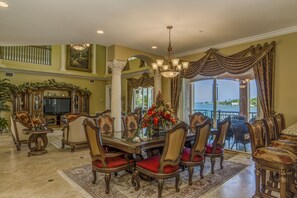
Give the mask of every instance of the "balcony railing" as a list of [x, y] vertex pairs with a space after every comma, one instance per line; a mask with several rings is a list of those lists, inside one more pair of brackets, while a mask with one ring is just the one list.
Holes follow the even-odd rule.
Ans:
[[1, 46], [0, 49], [0, 59], [14, 61], [24, 62], [38, 64], [47, 65], [51, 65], [51, 47], [49, 46]]
[[[237, 116], [239, 115], [239, 111], [226, 111], [218, 110], [216, 114], [217, 120], [221, 121], [228, 117], [228, 116], [233, 117], [233, 116]], [[214, 115], [214, 111], [212, 110], [197, 109], [193, 109], [193, 112], [200, 112], [204, 114], [206, 116], [213, 119]], [[249, 112], [249, 117], [250, 119], [255, 118], [256, 118], [257, 114], [257, 112]]]

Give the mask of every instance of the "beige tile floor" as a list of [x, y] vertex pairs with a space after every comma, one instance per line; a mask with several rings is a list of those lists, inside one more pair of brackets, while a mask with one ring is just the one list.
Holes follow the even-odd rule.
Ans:
[[[25, 198], [30, 197], [36, 198], [43, 197], [41, 198], [53, 197], [57, 198], [62, 197], [69, 197], [74, 198], [83, 196], [58, 174], [57, 170], [66, 169], [86, 164], [90, 162], [89, 152], [86, 147], [77, 149], [74, 153], [71, 153], [69, 148], [59, 149], [51, 144], [47, 146], [48, 153], [40, 156], [35, 156], [27, 157], [28, 150], [27, 145], [22, 145], [22, 150], [17, 152], [11, 137], [7, 134], [0, 134], [0, 198], [7, 198], [21, 197]], [[251, 165], [241, 172], [220, 186], [212, 190], [203, 196], [205, 198], [247, 198], [252, 197], [254, 190], [254, 167], [249, 155], [242, 153], [230, 159], [230, 160]]]

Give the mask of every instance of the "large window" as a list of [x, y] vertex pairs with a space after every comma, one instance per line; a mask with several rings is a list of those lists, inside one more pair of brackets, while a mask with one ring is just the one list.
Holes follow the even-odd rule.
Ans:
[[255, 80], [251, 80], [250, 82], [249, 91], [250, 95], [249, 108], [249, 119], [255, 119], [257, 116], [258, 97], [257, 96], [257, 89]]
[[132, 112], [135, 108], [140, 107], [145, 111], [146, 111], [152, 106], [153, 100], [153, 87], [143, 88], [141, 87], [137, 89], [133, 89], [133, 107]]

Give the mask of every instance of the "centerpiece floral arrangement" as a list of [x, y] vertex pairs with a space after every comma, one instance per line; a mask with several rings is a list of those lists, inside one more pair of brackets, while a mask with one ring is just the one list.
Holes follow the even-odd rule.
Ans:
[[177, 123], [177, 120], [174, 114], [174, 110], [170, 107], [169, 103], [165, 103], [164, 99], [162, 98], [162, 94], [159, 92], [156, 98], [156, 101], [144, 116], [141, 122], [141, 127], [144, 128], [148, 127], [148, 128], [152, 127], [153, 131], [153, 132], [162, 129], [170, 128], [173, 125]]

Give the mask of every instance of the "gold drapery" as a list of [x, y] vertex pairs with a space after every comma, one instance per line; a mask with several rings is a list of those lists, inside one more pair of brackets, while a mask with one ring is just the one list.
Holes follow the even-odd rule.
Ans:
[[154, 86], [154, 78], [149, 76], [149, 74], [147, 73], [143, 73], [141, 77], [138, 79], [132, 78], [128, 78], [127, 81], [127, 103], [128, 101], [127, 110], [129, 112], [131, 112], [132, 100], [133, 93], [133, 89], [138, 89], [136, 88], [142, 87], [146, 88], [149, 87]]
[[171, 79], [171, 106], [174, 111], [175, 115], [177, 115], [177, 112], [179, 104], [179, 100], [182, 87], [182, 81], [180, 75], [176, 76], [175, 78]]
[[[187, 72], [181, 72], [181, 77], [189, 79], [194, 77], [198, 75], [209, 76], [216, 76], [222, 74], [226, 72], [233, 74], [240, 74], [248, 71], [253, 68], [254, 73], [257, 86], [258, 94], [260, 101], [261, 106], [265, 117], [266, 117], [274, 113], [273, 90], [273, 84], [275, 57], [275, 46], [276, 44], [274, 40], [271, 44], [266, 43], [263, 45], [252, 46], [235, 54], [228, 56], [223, 56], [213, 49], [208, 50], [205, 55], [199, 60], [190, 63]], [[180, 94], [176, 86], [180, 86], [180, 83], [174, 81], [181, 81], [181, 78], [178, 79], [172, 79], [172, 90], [174, 90], [171, 96], [171, 100], [175, 102], [176, 106], [174, 108], [178, 109], [178, 105], [176, 98], [179, 98]]]

